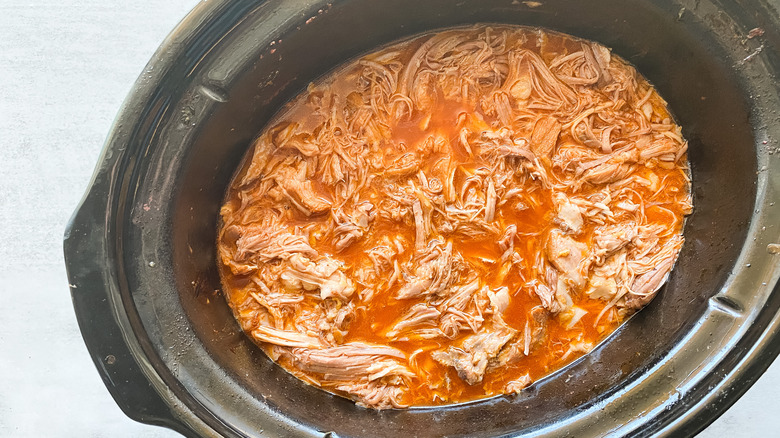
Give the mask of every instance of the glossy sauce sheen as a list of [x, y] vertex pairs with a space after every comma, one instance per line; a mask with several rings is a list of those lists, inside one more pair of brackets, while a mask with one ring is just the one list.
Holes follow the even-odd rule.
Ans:
[[[435, 405], [468, 401], [507, 392], [507, 384], [527, 375], [534, 382], [578, 358], [615, 330], [632, 311], [608, 304], [609, 300], [590, 298], [584, 289], [571, 292], [572, 305], [587, 312], [573, 327], [559, 314], [549, 311], [543, 340], [528, 353], [507, 366], [488, 369], [480, 383], [470, 385], [452, 368], [433, 359], [431, 352], [459, 345], [474, 332], [462, 329], [455, 338], [424, 339], [409, 333], [405, 340], [387, 338], [387, 333], [413, 306], [426, 300], [395, 298], [404, 283], [403, 278], [386, 288], [387, 278], [361, 282], [359, 271], [371, 268], [368, 251], [385, 244], [388, 237], [404, 244], [395, 259], [406, 275], [413, 272], [416, 258], [414, 217], [409, 214], [400, 219], [383, 215], [387, 200], [387, 184], [420, 186], [419, 171], [429, 180], [446, 181], [454, 171], [453, 186], [460, 190], [468, 177], [495, 164], [462, 146], [461, 135], [464, 128], [472, 134], [503, 127], [496, 114], [471, 101], [451, 98], [434, 85], [427, 111], [415, 111], [388, 124], [389, 134], [366, 152], [386, 165], [409, 151], [421, 151], [429, 137], [446, 139], [447, 148], [426, 155], [414, 173], [393, 177], [375, 169], [375, 177], [357, 192], [361, 201], [369, 201], [378, 212], [363, 236], [339, 252], [332, 238], [334, 220], [331, 213], [307, 215], [287, 202], [264, 195], [243, 203], [241, 197], [253, 194], [254, 186], [241, 184], [254, 157], [251, 150], [227, 195], [219, 243], [223, 261], [220, 265], [225, 295], [246, 332], [259, 322], [250, 292], [260, 293], [252, 278], [256, 273], [236, 274], [225, 262], [225, 254], [232, 254], [236, 247], [236, 235], [224, 232], [228, 225], [258, 223], [266, 211], [280, 211], [283, 225], [304, 235], [318, 253], [343, 263], [343, 273], [355, 281], [356, 291], [350, 299], [355, 308], [338, 343], [357, 342], [390, 346], [403, 352], [416, 377], [405, 379], [404, 405]], [[480, 278], [480, 288], [508, 288], [510, 305], [501, 313], [504, 322], [519, 333], [511, 342], [520, 342], [534, 309], [542, 303], [530, 283], [543, 277], [536, 264], [544, 256], [548, 233], [560, 227], [552, 191], [587, 198], [619, 182], [552, 188], [520, 171], [513, 183], [522, 189], [519, 195], [496, 207], [493, 223], [501, 232], [471, 237], [450, 233], [438, 233], [436, 208], [431, 214], [434, 231], [427, 236], [451, 242], [453, 253], [459, 253], [468, 266], [468, 275]], [[660, 226], [668, 236], [681, 235], [684, 215], [691, 211], [686, 157], [683, 151], [672, 166], [650, 161], [637, 164], [632, 174], [657, 184], [650, 185], [634, 184], [626, 198], [643, 209], [643, 217], [613, 208], [612, 224], [631, 219], [635, 224]], [[353, 62], [321, 81], [288, 105], [268, 126], [297, 121], [299, 132], [313, 132], [323, 123], [323, 117], [314, 113], [310, 101], [324, 89], [343, 100], [358, 88], [363, 66]], [[556, 59], [581, 50], [583, 41], [559, 34], [521, 28], [489, 29], [494, 34], [504, 33], [506, 40], [535, 53], [549, 66]], [[323, 376], [303, 371], [280, 348], [261, 341], [259, 345], [291, 373], [316, 385]], [[398, 59], [409, 59], [429, 37], [425, 36], [391, 46], [363, 59], [380, 60], [383, 53], [399, 52]], [[518, 228], [514, 243], [517, 263], [500, 262], [503, 250], [497, 243], [503, 230], [513, 224]], [[324, 181], [320, 173], [308, 176], [317, 195], [334, 205], [343, 202], [335, 186]], [[655, 92], [649, 91], [653, 114], [649, 123], [672, 125], [665, 103]], [[572, 171], [555, 165], [555, 158], [543, 158], [537, 162], [552, 179], [572, 179]], [[593, 248], [594, 233], [601, 224], [585, 216], [583, 227], [573, 238]], [[557, 146], [580, 142], [565, 125], [556, 141]], [[321, 302], [316, 291], [306, 293], [298, 307], [317, 307]], [[520, 124], [514, 130], [518, 136], [530, 138], [529, 126]], [[637, 75], [637, 91], [652, 90], [645, 80]], [[484, 35], [485, 28], [463, 30], [468, 36]], [[327, 390], [352, 398], [349, 393], [321, 384]], [[612, 56], [612, 62], [628, 70], [629, 66]], [[512, 165], [520, 167], [520, 159], [511, 158]], [[634, 113], [629, 101], [625, 110]], [[290, 155], [289, 150], [272, 154]]]

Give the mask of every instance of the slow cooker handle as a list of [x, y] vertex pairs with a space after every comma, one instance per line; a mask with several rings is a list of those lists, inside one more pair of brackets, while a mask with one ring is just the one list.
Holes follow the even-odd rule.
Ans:
[[139, 422], [168, 427], [188, 436], [197, 435], [176, 417], [139, 366], [119, 322], [128, 318], [123, 306], [117, 303], [120, 298], [110, 272], [112, 258], [108, 253], [105, 242], [108, 190], [108, 184], [101, 184], [99, 180], [101, 172], [97, 172], [91, 188], [67, 226], [64, 237], [64, 254], [72, 299], [81, 333], [91, 357], [105, 385], [115, 401], [127, 416]]

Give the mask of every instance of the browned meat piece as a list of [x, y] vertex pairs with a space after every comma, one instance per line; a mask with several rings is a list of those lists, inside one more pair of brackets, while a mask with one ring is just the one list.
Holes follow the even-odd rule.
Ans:
[[420, 156], [416, 153], [411, 152], [409, 153], [405, 153], [395, 158], [385, 166], [385, 173], [390, 176], [401, 177], [410, 175], [418, 172], [420, 165]]
[[616, 297], [619, 289], [624, 290], [630, 275], [626, 264], [627, 258], [627, 249], [622, 249], [612, 254], [602, 261], [597, 259], [596, 264], [590, 277], [586, 293], [591, 299], [601, 299], [606, 301], [610, 301]]
[[667, 138], [663, 138], [655, 141], [647, 147], [641, 149], [639, 155], [640, 161], [644, 162], [652, 158], [657, 158], [663, 161], [675, 161], [678, 151], [681, 147], [681, 145]]
[[274, 149], [274, 147], [267, 135], [256, 138], [253, 144], [253, 153], [250, 165], [241, 180], [241, 185], [247, 185], [262, 177], [269, 158]]
[[665, 281], [674, 263], [676, 254], [672, 253], [655, 266], [652, 270], [636, 277], [629, 293], [625, 299], [625, 307], [630, 309], [639, 310], [652, 300], [658, 290]]
[[609, 301], [614, 298], [618, 290], [618, 285], [614, 277], [606, 277], [597, 275], [593, 275], [590, 279], [587, 294], [591, 299], [601, 299], [607, 301]]
[[609, 257], [629, 244], [636, 238], [638, 233], [636, 224], [632, 223], [620, 223], [622, 224], [611, 225], [597, 228], [594, 233], [593, 241], [594, 245], [593, 257], [596, 264], [601, 265]]
[[222, 263], [230, 268], [231, 272], [237, 275], [245, 275], [258, 270], [258, 265], [277, 259], [286, 260], [296, 253], [311, 257], [317, 256], [317, 252], [312, 248], [304, 237], [290, 233], [284, 230], [274, 229], [273, 221], [264, 221], [263, 223], [248, 225], [232, 225], [224, 229], [220, 239], [226, 243], [235, 241], [235, 252], [228, 245], [220, 245], [219, 252]]
[[639, 159], [639, 152], [635, 147], [625, 151], [617, 152], [607, 155], [605, 157], [580, 164], [577, 169], [577, 174], [582, 176], [585, 181], [595, 184], [606, 184], [615, 182], [624, 179], [633, 173], [636, 168], [635, 164]]
[[546, 327], [549, 317], [549, 312], [540, 307], [535, 307], [530, 313], [524, 329], [513, 342], [508, 342], [501, 350], [498, 355], [490, 360], [488, 366], [487, 370], [502, 369], [517, 362], [528, 354], [541, 344], [546, 335]]
[[[594, 343], [579, 339], [571, 342], [569, 345], [567, 350], [564, 354], [561, 359], [565, 360], [569, 358], [574, 355], [577, 355], [581, 353], [587, 353], [591, 351], [594, 347]], [[581, 334], [579, 337], [581, 338]]]
[[526, 322], [523, 337], [523, 349], [525, 356], [529, 355], [531, 351], [543, 342], [547, 334], [547, 325], [550, 318], [550, 314], [542, 308], [536, 307], [530, 311], [530, 317]]
[[530, 285], [535, 293], [539, 298], [543, 307], [552, 313], [558, 313], [566, 310], [572, 306], [573, 302], [570, 293], [570, 288], [564, 280], [564, 276], [551, 266], [546, 266], [544, 271], [545, 277], [544, 283], [535, 279]]
[[607, 257], [613, 254], [627, 245], [637, 236], [637, 229], [635, 224], [631, 223], [621, 223], [596, 229], [594, 233], [594, 242], [596, 249], [602, 257]]
[[533, 381], [529, 374], [525, 374], [519, 378], [509, 382], [506, 385], [504, 391], [509, 394], [514, 393], [518, 393], [530, 385]]
[[397, 409], [409, 407], [401, 401], [408, 389], [397, 385], [380, 383], [372, 381], [358, 383], [339, 385], [335, 389], [349, 394], [356, 397], [356, 404], [365, 407], [377, 409], [388, 409], [393, 408]]
[[337, 252], [341, 252], [363, 236], [367, 229], [371, 221], [375, 218], [376, 214], [371, 203], [367, 202], [362, 202], [355, 207], [351, 215], [340, 212], [335, 213], [334, 216], [337, 220], [339, 225], [333, 229], [333, 244], [334, 248]]
[[441, 313], [438, 309], [434, 308], [422, 303], [414, 305], [400, 320], [396, 322], [392, 329], [387, 334], [388, 337], [395, 337], [400, 333], [409, 329], [418, 327], [422, 325], [432, 326], [436, 325], [436, 322]]
[[389, 347], [354, 342], [332, 347], [315, 349], [305, 348], [295, 348], [289, 351], [290, 356], [298, 369], [308, 373], [314, 373], [321, 384], [346, 392], [357, 399], [357, 402], [365, 406], [381, 409], [393, 407], [403, 407], [401, 401], [408, 388], [404, 380], [412, 379], [417, 376], [403, 364], [407, 357], [399, 350]]
[[497, 146], [493, 149], [499, 156], [507, 157], [512, 158], [523, 158], [530, 161], [534, 159], [535, 155], [527, 147], [527, 145], [521, 142], [515, 143], [504, 143]]
[[306, 215], [318, 214], [330, 210], [331, 203], [316, 194], [312, 186], [311, 181], [305, 179], [306, 167], [302, 165], [297, 169], [287, 166], [281, 166], [274, 171], [274, 179], [286, 197], [299, 209]]
[[452, 254], [452, 243], [447, 243], [442, 249], [440, 241], [432, 241], [428, 248], [430, 252], [420, 259], [417, 263], [417, 267], [413, 275], [404, 275], [406, 282], [400, 289], [396, 295], [396, 299], [409, 299], [423, 296], [440, 294], [456, 281], [457, 275], [453, 268], [454, 258]]
[[280, 278], [283, 284], [289, 289], [320, 290], [320, 296], [323, 300], [334, 297], [346, 300], [354, 293], [355, 287], [353, 283], [341, 270], [341, 265], [333, 259], [325, 257], [315, 262], [300, 254], [296, 254], [289, 258], [289, 266], [282, 271]]
[[494, 323], [491, 329], [467, 337], [463, 342], [461, 347], [450, 347], [446, 351], [437, 351], [432, 354], [432, 358], [444, 365], [454, 367], [462, 379], [471, 385], [479, 384], [484, 376], [489, 360], [495, 357], [506, 343], [516, 335], [517, 331], [508, 326], [498, 319], [494, 317]]
[[613, 80], [607, 68], [611, 57], [608, 49], [598, 44], [594, 43], [587, 44], [583, 42], [582, 46], [585, 59], [587, 63], [595, 74], [595, 82], [599, 87], [603, 87]]
[[262, 263], [278, 258], [285, 260], [290, 258], [294, 254], [300, 254], [311, 257], [317, 255], [316, 251], [310, 246], [305, 237], [292, 234], [282, 230], [269, 229], [264, 225], [246, 227], [235, 225], [233, 227], [240, 237], [236, 241], [235, 260], [240, 261], [254, 259]]
[[[557, 280], [557, 273], [555, 282], [549, 285], [537, 281], [532, 284], [533, 290], [534, 292], [540, 300], [543, 307], [551, 312], [557, 313], [565, 309], [566, 304], [566, 300], [558, 300], [556, 296]], [[565, 298], [566, 297], [561, 293], [561, 297]], [[565, 296], [568, 296], [567, 292]]]
[[624, 179], [630, 175], [635, 171], [636, 166], [625, 163], [606, 163], [588, 170], [584, 173], [583, 178], [586, 181], [595, 184], [607, 184]]
[[530, 147], [533, 153], [537, 156], [552, 156], [561, 130], [561, 125], [556, 118], [546, 116], [538, 119], [531, 134]]
[[[478, 138], [474, 139], [474, 143], [479, 144], [479, 155], [484, 157], [521, 158], [526, 160], [533, 161], [536, 156], [529, 146], [529, 142], [524, 137], [511, 138], [511, 131], [505, 129], [501, 129], [496, 131], [488, 130], [481, 132]], [[468, 133], [464, 128], [461, 132], [462, 142], [466, 142], [464, 133]]]
[[639, 309], [651, 301], [661, 286], [665, 281], [679, 253], [683, 240], [680, 235], [675, 235], [670, 238], [659, 248], [656, 240], [651, 239], [646, 235], [652, 231], [651, 227], [641, 226], [640, 234], [637, 238], [637, 251], [642, 251], [642, 257], [634, 260], [629, 260], [627, 264], [633, 272], [637, 274], [631, 286], [629, 293], [624, 296], [624, 303], [618, 303], [619, 306], [631, 309]]
[[559, 275], [564, 279], [566, 285], [576, 290], [581, 289], [585, 284], [585, 278], [584, 273], [588, 271], [585, 265], [588, 253], [587, 245], [576, 241], [570, 237], [566, 236], [559, 230], [551, 231], [547, 241], [546, 252], [549, 261], [559, 271]]
[[256, 340], [282, 346], [290, 347], [313, 348], [320, 348], [322, 345], [317, 337], [313, 337], [302, 333], [279, 330], [261, 325], [252, 330], [251, 334]]
[[320, 152], [319, 148], [313, 141], [310, 135], [304, 132], [298, 132], [299, 123], [282, 123], [270, 129], [268, 133], [273, 144], [278, 149], [282, 149], [287, 148], [295, 150], [304, 156], [309, 157], [316, 155]]
[[500, 350], [499, 354], [490, 360], [486, 371], [489, 372], [495, 369], [501, 369], [516, 363], [525, 356], [523, 349], [523, 344], [519, 342], [519, 337], [517, 342], [509, 342]]
[[292, 354], [302, 370], [322, 375], [325, 380], [340, 382], [348, 382], [365, 377], [369, 380], [375, 380], [388, 375], [414, 377], [414, 375], [398, 361], [407, 359], [405, 355], [399, 350], [389, 347], [353, 342], [334, 347], [315, 349], [293, 349]]

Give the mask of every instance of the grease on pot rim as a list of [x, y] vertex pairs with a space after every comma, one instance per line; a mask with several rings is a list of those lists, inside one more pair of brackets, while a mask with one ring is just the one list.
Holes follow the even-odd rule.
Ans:
[[630, 315], [651, 300], [670, 272], [682, 244], [682, 220], [692, 209], [685, 142], [664, 101], [641, 75], [602, 45], [557, 33], [522, 27], [474, 27], [424, 35], [374, 52], [339, 69], [298, 96], [259, 134], [232, 183], [221, 211], [218, 248], [224, 293], [241, 327], [273, 360], [304, 381], [372, 408], [446, 404], [516, 392], [586, 353]]

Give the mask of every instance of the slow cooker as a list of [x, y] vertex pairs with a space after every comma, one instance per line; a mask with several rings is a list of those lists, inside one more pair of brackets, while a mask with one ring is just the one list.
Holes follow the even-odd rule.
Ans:
[[[122, 410], [134, 420], [169, 427], [189, 436], [431, 437], [436, 436], [682, 436], [695, 434], [716, 418], [753, 384], [780, 351], [780, 256], [776, 252], [780, 230], [780, 4], [773, 0], [538, 0], [387, 0], [380, 2], [364, 0], [211, 0], [200, 3], [165, 40], [138, 80], [115, 121], [88, 190], [65, 232], [65, 255], [74, 306], [83, 337], [103, 381]], [[373, 411], [305, 384], [272, 363], [240, 330], [221, 295], [215, 248], [218, 211], [228, 184], [250, 142], [279, 108], [314, 80], [347, 61], [387, 43], [418, 33], [473, 23], [517, 24], [544, 27], [600, 42], [631, 63], [655, 85], [672, 109], [689, 143], [695, 209], [684, 228], [686, 242], [670, 278], [655, 300], [584, 357], [518, 394], [444, 407]]]

